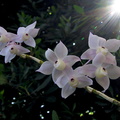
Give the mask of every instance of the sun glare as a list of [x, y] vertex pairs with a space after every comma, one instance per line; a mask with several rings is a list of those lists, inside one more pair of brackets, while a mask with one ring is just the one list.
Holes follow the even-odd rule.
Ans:
[[120, 0], [114, 0], [112, 7], [112, 13], [115, 14], [115, 13], [120, 14]]

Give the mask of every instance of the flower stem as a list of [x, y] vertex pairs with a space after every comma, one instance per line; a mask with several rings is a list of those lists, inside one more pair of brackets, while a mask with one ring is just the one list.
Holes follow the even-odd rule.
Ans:
[[88, 92], [93, 93], [100, 96], [101, 97], [114, 104], [118, 106], [120, 106], [120, 101], [117, 100], [108, 96], [101, 92], [91, 87], [88, 86], [84, 88], [88, 91]]
[[20, 57], [25, 58], [23, 59], [29, 58], [40, 64], [44, 63], [43, 62], [43, 61], [37, 58], [30, 55], [25, 54], [21, 54]]

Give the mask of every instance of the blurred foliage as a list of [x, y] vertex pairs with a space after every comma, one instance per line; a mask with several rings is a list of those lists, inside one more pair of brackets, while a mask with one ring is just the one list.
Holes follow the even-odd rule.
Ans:
[[[106, 120], [106, 118], [109, 120], [119, 120], [120, 118], [119, 114], [120, 108], [115, 106], [103, 99], [92, 94], [87, 93], [84, 89], [77, 89], [75, 93], [66, 99], [61, 98], [61, 91], [53, 82], [50, 76], [46, 76], [40, 73], [34, 72], [41, 66], [30, 59], [24, 59], [17, 57], [13, 59], [11, 63], [5, 64], [4, 63], [3, 57], [0, 56], [0, 104], [1, 104], [0, 111], [0, 120], [19, 120], [23, 119], [32, 120], [43, 120], [41, 119], [50, 120]], [[70, 54], [74, 54], [80, 56], [88, 47], [87, 40], [88, 42], [88, 36], [90, 31], [96, 34], [106, 38], [119, 38], [119, 35], [117, 31], [120, 28], [116, 27], [119, 23], [111, 24], [109, 27], [113, 29], [106, 29], [108, 27], [100, 22], [102, 21], [106, 22], [106, 18], [102, 17], [105, 15], [105, 5], [109, 3], [109, 0], [103, 1], [105, 0], [94, 0], [91, 2], [88, 0], [26, 0], [21, 1], [17, 0], [15, 1], [19, 6], [16, 11], [16, 15], [14, 18], [10, 13], [8, 19], [13, 22], [6, 29], [15, 33], [16, 33], [18, 26], [27, 26], [37, 20], [37, 26], [35, 27], [40, 28], [39, 35], [35, 38], [37, 45], [35, 49], [28, 47], [27, 48], [31, 50], [30, 54], [44, 61], [46, 60], [44, 54], [48, 47], [54, 49], [55, 45], [61, 40], [68, 48]], [[120, 86], [119, 79], [115, 81], [111, 81], [111, 85], [106, 94], [116, 99], [120, 100]], [[94, 81], [94, 88], [101, 90], [100, 86]], [[119, 59], [119, 52], [116, 54]], [[114, 29], [114, 34], [112, 33]]]

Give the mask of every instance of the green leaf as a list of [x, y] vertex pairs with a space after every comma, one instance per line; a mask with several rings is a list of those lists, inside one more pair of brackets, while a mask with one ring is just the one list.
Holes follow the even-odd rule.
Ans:
[[72, 111], [74, 111], [76, 107], [76, 103], [74, 103], [73, 106]]
[[41, 38], [37, 38], [36, 41], [37, 46], [41, 41], [42, 39]]
[[77, 12], [81, 14], [85, 14], [84, 11], [85, 10], [81, 7], [77, 5], [73, 5], [73, 7], [75, 10]]
[[3, 100], [4, 99], [3, 94], [4, 94], [4, 90], [1, 90], [0, 93], [0, 99]]
[[7, 82], [7, 81], [6, 77], [2, 74], [0, 74], [0, 85], [6, 84]]
[[46, 101], [52, 103], [54, 103], [56, 101], [56, 97], [54, 96], [50, 96], [46, 98]]
[[5, 69], [4, 64], [0, 64], [0, 74], [2, 74]]
[[59, 120], [59, 118], [56, 111], [54, 109], [52, 112], [52, 120]]
[[118, 34], [117, 39], [120, 40], [120, 35], [119, 36]]

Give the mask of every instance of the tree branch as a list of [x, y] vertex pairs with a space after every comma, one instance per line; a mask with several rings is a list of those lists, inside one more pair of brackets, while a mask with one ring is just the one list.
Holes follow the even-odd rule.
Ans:
[[[86, 86], [85, 88], [89, 93], [93, 93], [99, 96], [112, 103], [118, 106], [120, 106], [120, 101], [117, 100], [108, 96], [101, 92], [89, 86]], [[44, 61], [40, 60], [37, 58], [30, 55], [25, 54], [21, 54], [20, 57], [25, 58], [23, 59], [29, 58], [40, 64], [44, 63], [42, 62]]]
[[99, 96], [112, 103], [118, 106], [120, 106], [120, 101], [117, 100], [108, 96], [101, 92], [91, 87], [88, 86], [84, 88], [90, 93], [93, 93]]
[[23, 59], [29, 58], [40, 64], [44, 63], [43, 62], [43, 61], [37, 58], [30, 55], [25, 54], [21, 54], [20, 57], [25, 58]]

